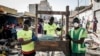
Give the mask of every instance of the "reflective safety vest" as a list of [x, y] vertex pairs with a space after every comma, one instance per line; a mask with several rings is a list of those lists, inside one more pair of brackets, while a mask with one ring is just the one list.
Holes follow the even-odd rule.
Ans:
[[43, 29], [43, 30], [47, 30], [47, 25], [49, 24], [45, 23], [44, 22]]
[[53, 23], [52, 25], [46, 24], [44, 28], [47, 32], [47, 36], [48, 35], [54, 36], [55, 35], [55, 31], [57, 27], [56, 24]]
[[[72, 41], [71, 42], [71, 48], [73, 53], [85, 53], [86, 50], [84, 42], [83, 44], [75, 43]], [[83, 28], [79, 28], [81, 29], [78, 29], [77, 34], [74, 29], [71, 29], [70, 34], [72, 39], [75, 40], [80, 40], [82, 37], [82, 35], [85, 30]]]
[[[32, 39], [32, 31], [30, 30], [27, 31], [21, 30], [17, 32], [18, 39], [23, 38], [24, 41]], [[21, 45], [22, 49], [22, 51], [27, 52], [35, 50], [34, 49], [34, 42], [30, 42], [30, 43], [23, 45]]]
[[57, 34], [60, 35], [61, 35], [61, 31], [57, 31]]

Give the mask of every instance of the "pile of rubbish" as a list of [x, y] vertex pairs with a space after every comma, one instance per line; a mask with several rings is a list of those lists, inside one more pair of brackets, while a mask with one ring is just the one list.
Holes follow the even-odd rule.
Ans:
[[94, 34], [89, 34], [88, 38], [86, 38], [84, 42], [85, 42], [87, 48], [86, 53], [91, 55], [95, 55], [100, 56], [100, 40], [99, 36], [95, 36]]

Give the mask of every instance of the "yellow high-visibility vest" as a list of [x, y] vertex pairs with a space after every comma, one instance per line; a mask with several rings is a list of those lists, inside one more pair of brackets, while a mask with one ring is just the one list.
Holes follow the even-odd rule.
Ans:
[[53, 25], [46, 24], [44, 28], [44, 30], [48, 31], [47, 32], [47, 36], [48, 35], [54, 36], [55, 35], [55, 31], [57, 27], [56, 24], [51, 24]]
[[[24, 40], [24, 41], [32, 39], [32, 31], [30, 30], [27, 31], [21, 30], [17, 32], [18, 39], [23, 38]], [[22, 48], [23, 49], [21, 50], [26, 52], [34, 50], [34, 42], [30, 42], [30, 43], [23, 45], [21, 45]]]

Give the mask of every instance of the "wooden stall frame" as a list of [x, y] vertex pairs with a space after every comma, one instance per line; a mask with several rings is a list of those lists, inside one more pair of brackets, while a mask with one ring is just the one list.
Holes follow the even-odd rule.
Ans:
[[[39, 50], [45, 51], [44, 49], [45, 49], [44, 47], [46, 47], [47, 46], [47, 49], [46, 49], [47, 51], [49, 50], [50, 51], [53, 51], [49, 49], [54, 47], [55, 48], [56, 45], [55, 44], [57, 44], [57, 48], [56, 49], [58, 48], [59, 50], [62, 50], [66, 56], [69, 56], [70, 55], [70, 51], [68, 51], [70, 49], [70, 41], [68, 40], [67, 41], [62, 41], [63, 37], [61, 37], [61, 41], [50, 42], [50, 41], [40, 41], [40, 42], [35, 42], [35, 43], [37, 47], [40, 47], [40, 44], [41, 46], [44, 46], [40, 48], [37, 48], [34, 50], [39, 51]], [[36, 19], [35, 19], [35, 24], [37, 25], [35, 27], [36, 36], [38, 34], [38, 28], [37, 27], [38, 27], [38, 14], [56, 14], [56, 15], [62, 15], [62, 21], [63, 21], [63, 15], [65, 15], [66, 16], [66, 35], [68, 33], [68, 28], [69, 28], [69, 6], [66, 6], [66, 11], [40, 11], [38, 10], [38, 4], [36, 4]], [[49, 46], [45, 45], [45, 43], [50, 44]], [[65, 46], [63, 46], [60, 48], [60, 45], [65, 45]], [[43, 48], [43, 49], [40, 49]], [[56, 43], [54, 44], [54, 43]], [[62, 34], [62, 33], [61, 33]], [[37, 49], [37, 50], [36, 49]], [[63, 50], [62, 50], [63, 49]]]
[[[66, 17], [66, 35], [68, 33], [69, 25], [69, 6], [66, 6], [66, 12], [62, 11], [39, 11], [38, 8], [38, 4], [36, 4], [36, 17], [35, 22], [36, 20], [35, 25], [36, 25], [35, 28], [36, 36], [38, 33], [38, 27], [37, 29], [38, 21], [38, 14], [51, 14], [62, 15], [62, 22], [63, 20], [63, 15], [67, 16]], [[61, 39], [62, 41], [62, 36]]]

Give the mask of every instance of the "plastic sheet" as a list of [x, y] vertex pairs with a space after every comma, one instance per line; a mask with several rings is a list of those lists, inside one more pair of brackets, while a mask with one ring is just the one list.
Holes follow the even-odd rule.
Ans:
[[60, 38], [58, 37], [48, 35], [44, 35], [40, 37], [39, 40], [40, 41], [60, 41]]

